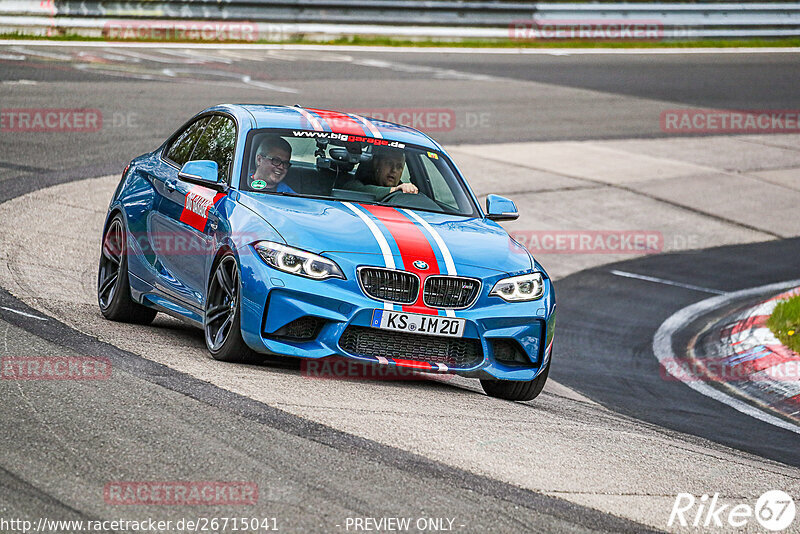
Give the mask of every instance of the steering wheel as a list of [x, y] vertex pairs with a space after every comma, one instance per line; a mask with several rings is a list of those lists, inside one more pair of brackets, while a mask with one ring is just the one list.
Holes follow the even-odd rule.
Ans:
[[382, 204], [383, 203], [411, 208], [418, 208], [436, 211], [440, 211], [441, 209], [438, 204], [423, 193], [405, 193], [401, 190], [397, 190], [390, 193], [381, 199]]
[[392, 203], [392, 201], [398, 199], [402, 195], [414, 195], [412, 194], [408, 194], [403, 192], [403, 191], [399, 189], [389, 193], [379, 201], [386, 203]]

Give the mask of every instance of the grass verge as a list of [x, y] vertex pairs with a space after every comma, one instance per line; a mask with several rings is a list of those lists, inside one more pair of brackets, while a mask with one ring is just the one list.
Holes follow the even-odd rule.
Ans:
[[102, 36], [85, 36], [69, 33], [52, 36], [39, 36], [20, 33], [0, 33], [0, 39], [17, 39], [51, 41], [121, 42], [125, 43], [166, 42], [220, 44], [273, 44], [348, 45], [395, 47], [480, 48], [666, 48], [707, 48], [772, 47], [800, 47], [800, 38], [707, 40], [675, 41], [601, 41], [579, 40], [536, 40], [528, 41], [505, 39], [468, 39], [456, 41], [448, 40], [408, 40], [385, 37], [366, 37], [356, 36], [327, 40], [305, 39], [301, 38], [278, 41], [261, 40], [255, 41], [211, 41], [156, 39], [135, 39], [110, 41]]
[[800, 354], [800, 295], [778, 303], [768, 320], [767, 325], [779, 340], [794, 351]]

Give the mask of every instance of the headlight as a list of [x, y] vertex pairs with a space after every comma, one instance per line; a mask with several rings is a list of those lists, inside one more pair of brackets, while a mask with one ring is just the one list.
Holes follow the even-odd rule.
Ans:
[[254, 244], [255, 249], [264, 261], [271, 266], [281, 271], [318, 280], [323, 280], [329, 278], [338, 278], [345, 279], [344, 274], [336, 263], [324, 257], [298, 249], [277, 243], [266, 241], [261, 241]]
[[535, 300], [542, 297], [544, 290], [543, 278], [540, 272], [506, 278], [501, 280], [496, 283], [490, 293], [490, 295], [498, 296], [509, 302], [528, 301]]

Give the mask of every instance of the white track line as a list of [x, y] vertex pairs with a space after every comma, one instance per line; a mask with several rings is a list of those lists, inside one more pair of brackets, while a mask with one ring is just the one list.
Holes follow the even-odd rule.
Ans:
[[[791, 281], [778, 283], [732, 292], [709, 298], [689, 306], [678, 311], [671, 316], [660, 326], [653, 339], [653, 351], [661, 366], [668, 372], [669, 367], [666, 363], [674, 361], [673, 340], [674, 334], [685, 326], [711, 310], [721, 307], [736, 299], [779, 291], [800, 285], [800, 279]], [[674, 377], [699, 393], [729, 406], [740, 412], [772, 425], [800, 434], [800, 427], [790, 422], [763, 411], [754, 406], [727, 394], [703, 382], [682, 380], [678, 375]]]
[[678, 287], [713, 294], [722, 295], [726, 294], [726, 292], [714, 289], [706, 288], [689, 284], [667, 280], [665, 279], [616, 270], [611, 270], [610, 273], [619, 276], [629, 278], [636, 279]]
[[35, 56], [49, 59], [53, 59], [65, 61], [69, 61], [74, 58], [70, 55], [60, 54], [56, 53], [33, 50], [25, 48], [22, 46], [12, 46], [11, 51], [22, 54]]
[[4, 53], [0, 52], [0, 60], [21, 61], [23, 61], [27, 59], [26, 55]]
[[75, 41], [7, 40], [0, 40], [0, 46], [22, 45], [27, 46], [132, 48], [224, 49], [235, 50], [279, 50], [302, 51], [341, 51], [364, 52], [417, 53], [503, 55], [593, 55], [604, 54], [615, 55], [638, 54], [642, 55], [657, 54], [671, 55], [690, 54], [741, 54], [800, 53], [800, 47], [750, 48], [650, 48], [608, 49], [588, 48], [584, 49], [564, 48], [477, 48], [364, 46], [330, 45], [270, 44], [169, 43], [150, 42], [142, 43], [125, 42]]
[[11, 308], [3, 306], [0, 306], [3, 309], [19, 315], [39, 320], [43, 321], [47, 321], [47, 319], [46, 318], [31, 314], [24, 312]]

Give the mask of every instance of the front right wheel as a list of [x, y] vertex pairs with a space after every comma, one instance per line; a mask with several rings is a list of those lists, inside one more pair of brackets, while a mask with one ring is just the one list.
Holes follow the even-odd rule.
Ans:
[[541, 392], [547, 380], [550, 366], [549, 361], [547, 367], [535, 379], [528, 381], [520, 381], [481, 379], [481, 385], [488, 396], [499, 398], [512, 401], [528, 401], [537, 397]]

